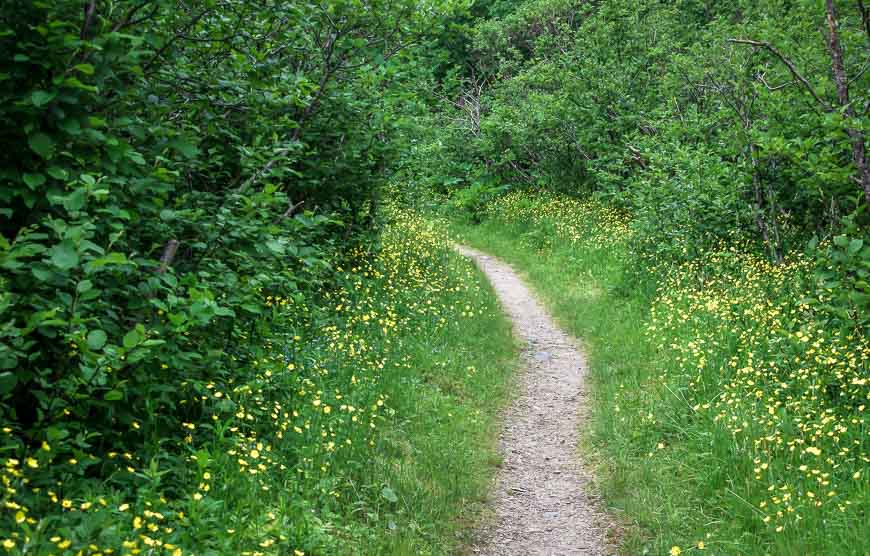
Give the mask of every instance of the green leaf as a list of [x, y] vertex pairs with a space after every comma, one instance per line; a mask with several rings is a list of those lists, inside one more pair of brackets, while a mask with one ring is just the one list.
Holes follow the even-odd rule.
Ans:
[[18, 364], [18, 359], [16, 355], [7, 351], [6, 353], [0, 353], [0, 369], [15, 369]]
[[199, 154], [199, 149], [194, 145], [182, 139], [175, 139], [169, 143], [169, 147], [179, 153], [186, 158], [191, 159], [195, 157]]
[[211, 459], [208, 450], [202, 449], [195, 453], [195, 457], [198, 465], [201, 469], [205, 469], [208, 465]]
[[46, 431], [47, 438], [50, 442], [55, 441], [61, 440], [69, 436], [69, 431], [67, 430], [52, 426], [47, 428]]
[[88, 263], [89, 269], [91, 271], [110, 265], [122, 265], [130, 263], [124, 253], [112, 252], [105, 256], [94, 260]]
[[219, 316], [223, 316], [236, 317], [235, 313], [232, 309], [224, 307], [217, 307], [214, 311], [215, 315]]
[[43, 282], [47, 282], [51, 280], [55, 277], [55, 273], [45, 268], [33, 267], [31, 270], [32, 275], [37, 279]]
[[23, 176], [23, 180], [28, 187], [32, 190], [34, 190], [45, 183], [46, 179], [44, 175], [40, 174], [34, 174], [25, 173]]
[[247, 303], [241, 305], [242, 309], [250, 313], [255, 314], [262, 314], [262, 309], [258, 306], [253, 304]]
[[44, 159], [50, 159], [53, 155], [55, 143], [53, 139], [45, 133], [39, 132], [29, 136], [29, 144], [30, 148]]
[[85, 63], [77, 65], [73, 68], [84, 74], [88, 75], [92, 75], [95, 73], [95, 69], [93, 65]]
[[17, 384], [17, 376], [13, 372], [5, 371], [0, 373], [0, 395], [7, 395], [14, 389]]
[[138, 330], [134, 328], [125, 335], [123, 339], [123, 345], [125, 349], [132, 349], [142, 341], [142, 338]]
[[89, 366], [82, 365], [80, 368], [82, 376], [86, 382], [90, 382], [93, 378], [97, 372], [96, 368]]
[[81, 134], [81, 124], [75, 119], [71, 118], [67, 118], [59, 124], [60, 128], [70, 135], [76, 136]]
[[89, 332], [87, 336], [87, 344], [90, 349], [95, 351], [101, 349], [106, 344], [107, 338], [107, 334], [103, 330], [97, 329]]
[[89, 280], [84, 280], [79, 282], [76, 289], [77, 293], [84, 293], [89, 291], [93, 288], [93, 283]]
[[79, 261], [79, 256], [75, 246], [71, 241], [67, 240], [50, 249], [50, 260], [56, 267], [62, 270], [68, 270], [78, 265]]
[[105, 401], [117, 401], [123, 399], [124, 396], [122, 391], [117, 390], [109, 390], [104, 396]]
[[392, 503], [398, 502], [398, 497], [392, 489], [388, 487], [384, 487], [381, 492], [381, 496], [388, 501]]
[[63, 82], [64, 86], [72, 88], [79, 89], [89, 92], [95, 93], [98, 92], [98, 88], [94, 86], [88, 85], [85, 84], [78, 79], [74, 77], [68, 77]]
[[38, 91], [34, 91], [31, 96], [31, 100], [36, 107], [41, 107], [47, 104], [56, 98], [57, 94], [56, 92]]
[[854, 254], [858, 252], [862, 248], [863, 244], [863, 239], [853, 239], [849, 244], [848, 250], [850, 254]]
[[64, 169], [59, 167], [53, 166], [54, 167], [49, 167], [46, 171], [52, 178], [60, 180], [66, 180], [68, 177], [68, 172]]
[[73, 191], [63, 199], [63, 204], [66, 209], [71, 212], [76, 212], [81, 210], [85, 205], [87, 198], [87, 191], [81, 187]]

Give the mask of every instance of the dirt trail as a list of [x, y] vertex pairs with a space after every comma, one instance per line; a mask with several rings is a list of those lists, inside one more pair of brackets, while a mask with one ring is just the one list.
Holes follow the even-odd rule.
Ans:
[[590, 476], [583, 470], [577, 448], [578, 428], [587, 411], [584, 381], [586, 362], [573, 339], [556, 326], [550, 317], [510, 267], [498, 260], [468, 247], [457, 246], [457, 251], [473, 260], [489, 278], [504, 308], [512, 320], [517, 334], [528, 345], [524, 351], [527, 368], [520, 378], [521, 391], [505, 414], [505, 427], [500, 437], [500, 445], [504, 460], [493, 496], [494, 518], [479, 531], [471, 553], [496, 556], [517, 555], [609, 555], [617, 552], [607, 540], [608, 519], [599, 508], [597, 498], [589, 492]]

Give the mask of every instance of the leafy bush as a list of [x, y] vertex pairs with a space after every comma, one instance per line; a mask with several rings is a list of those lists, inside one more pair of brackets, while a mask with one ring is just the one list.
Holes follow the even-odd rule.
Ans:
[[487, 204], [507, 189], [507, 186], [499, 185], [487, 180], [477, 180], [467, 187], [463, 188], [455, 189], [452, 194], [451, 204], [454, 208], [466, 213], [475, 221], [479, 221], [481, 213]]
[[[451, 4], [431, 4], [424, 15], [412, 9], [414, 2], [332, 2], [322, 6], [270, 1], [263, 3], [91, 2], [65, 1], [8, 3], [0, 8], [0, 390], [5, 514], [0, 519], [4, 548], [13, 553], [157, 550], [228, 554], [336, 545], [320, 518], [308, 510], [332, 511], [339, 486], [369, 473], [369, 439], [359, 432], [334, 473], [324, 458], [332, 453], [306, 433], [287, 443], [292, 427], [326, 426], [346, 410], [338, 402], [331, 418], [319, 408], [295, 409], [296, 397], [329, 383], [323, 376], [352, 357], [322, 341], [340, 327], [354, 324], [324, 312], [351, 277], [341, 269], [358, 265], [377, 238], [378, 191], [393, 153], [389, 140], [398, 126], [384, 111], [391, 101], [402, 107], [404, 75], [416, 70], [401, 61], [403, 48], [436, 28]], [[385, 410], [373, 386], [348, 399], [360, 408], [360, 429], [376, 423]], [[386, 271], [375, 267], [356, 287], [371, 284]], [[436, 265], [442, 255], [407, 261], [409, 265]], [[269, 489], [274, 495], [259, 501], [251, 494]], [[355, 293], [348, 303], [368, 304]]]

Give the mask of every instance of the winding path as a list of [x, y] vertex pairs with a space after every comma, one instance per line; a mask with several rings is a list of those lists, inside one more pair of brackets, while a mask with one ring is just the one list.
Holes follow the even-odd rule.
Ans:
[[577, 447], [578, 429], [587, 412], [585, 377], [586, 363], [574, 340], [558, 327], [511, 268], [499, 260], [467, 247], [457, 246], [457, 251], [474, 260], [491, 282], [504, 308], [512, 320], [517, 334], [528, 345], [523, 353], [528, 367], [521, 375], [518, 386], [521, 390], [505, 414], [505, 427], [499, 439], [503, 461], [493, 496], [493, 518], [477, 532], [477, 540], [471, 549], [473, 554], [499, 556], [518, 555], [608, 555], [617, 553], [606, 537], [611, 524], [599, 507], [598, 500], [589, 490], [591, 477], [584, 471]]

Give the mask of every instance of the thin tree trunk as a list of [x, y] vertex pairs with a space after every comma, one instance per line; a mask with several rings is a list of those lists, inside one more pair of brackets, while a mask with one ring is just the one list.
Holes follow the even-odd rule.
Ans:
[[770, 229], [764, 215], [764, 195], [761, 184], [761, 180], [756, 153], [756, 146], [751, 141], [749, 144], [750, 160], [752, 168], [752, 180], [755, 199], [755, 217], [756, 225], [766, 246], [769, 250], [776, 263], [781, 263], [783, 259], [779, 235], [775, 218], [774, 210], [770, 210], [771, 216], [771, 227], [773, 232], [774, 238], [770, 237]]
[[869, 39], [870, 37], [870, 11], [865, 6], [863, 0], [857, 0], [858, 7], [861, 17], [862, 22], [862, 26]]
[[[845, 70], [843, 52], [839, 39], [836, 12], [833, 0], [826, 0], [827, 16], [829, 31], [829, 46], [832, 62], [832, 70], [837, 89], [838, 100], [843, 109], [845, 115], [851, 120], [857, 117], [856, 113], [849, 100], [848, 77]], [[866, 203], [870, 204], [870, 166], [867, 161], [865, 139], [864, 132], [850, 127], [846, 131], [852, 142], [852, 153], [853, 161], [856, 167], [856, 180], [864, 191]]]

